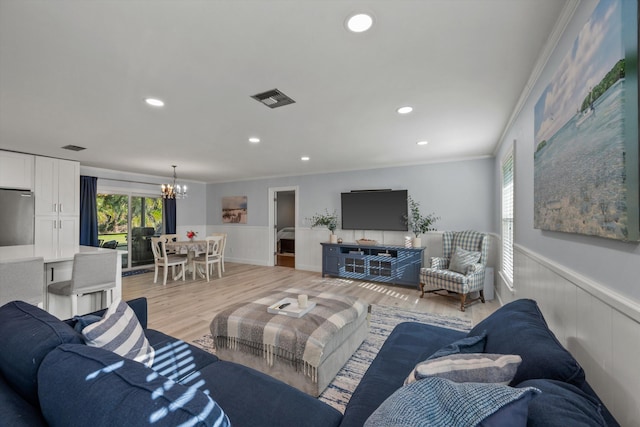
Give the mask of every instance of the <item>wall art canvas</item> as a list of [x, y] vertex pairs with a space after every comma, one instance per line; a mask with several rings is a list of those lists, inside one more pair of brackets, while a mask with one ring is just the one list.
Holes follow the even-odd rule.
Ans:
[[596, 7], [561, 63], [535, 106], [534, 117], [534, 227], [538, 229], [583, 234], [621, 240], [638, 240], [639, 228], [638, 209], [638, 111], [637, 2], [621, 0], [601, 0]]
[[247, 224], [247, 196], [235, 196], [233, 197], [222, 197], [222, 219], [223, 223], [232, 223]]

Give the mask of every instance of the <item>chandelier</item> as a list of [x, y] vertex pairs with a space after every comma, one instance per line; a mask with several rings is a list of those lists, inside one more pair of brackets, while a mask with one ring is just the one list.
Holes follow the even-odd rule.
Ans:
[[182, 185], [176, 184], [176, 177], [177, 179], [176, 170], [177, 165], [172, 165], [173, 169], [173, 184], [161, 184], [161, 194], [163, 199], [179, 199], [187, 197], [187, 185]]

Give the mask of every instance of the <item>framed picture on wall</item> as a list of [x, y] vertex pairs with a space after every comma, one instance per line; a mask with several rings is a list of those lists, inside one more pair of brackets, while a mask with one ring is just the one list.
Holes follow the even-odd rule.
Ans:
[[232, 223], [247, 224], [247, 196], [235, 196], [233, 197], [222, 197], [222, 219], [223, 223]]
[[621, 0], [601, 0], [581, 30], [536, 104], [534, 114], [535, 147], [534, 162], [534, 227], [539, 229], [597, 236], [626, 241], [637, 241], [639, 237], [638, 170], [638, 109], [637, 2]]

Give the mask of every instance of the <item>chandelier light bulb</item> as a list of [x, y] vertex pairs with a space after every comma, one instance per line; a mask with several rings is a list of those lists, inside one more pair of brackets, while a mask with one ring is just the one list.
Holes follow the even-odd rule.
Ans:
[[176, 184], [177, 175], [176, 174], [176, 165], [172, 165], [173, 169], [173, 184], [161, 184], [161, 194], [162, 198], [166, 199], [187, 198], [187, 186], [185, 185]]

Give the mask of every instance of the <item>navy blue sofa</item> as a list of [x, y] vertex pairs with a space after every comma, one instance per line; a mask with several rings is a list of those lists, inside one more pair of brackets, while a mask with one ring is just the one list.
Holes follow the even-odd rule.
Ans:
[[[169, 361], [162, 364], [161, 375], [136, 362], [125, 362], [125, 368], [144, 373], [149, 377], [171, 378], [177, 384], [200, 382], [200, 388], [208, 390], [212, 399], [220, 405], [234, 426], [277, 426], [360, 427], [379, 406], [399, 389], [414, 366], [438, 350], [466, 336], [476, 336], [486, 331], [485, 353], [519, 354], [523, 360], [511, 385], [515, 387], [534, 386], [543, 392], [528, 403], [528, 426], [604, 425], [613, 426], [619, 425], [586, 381], [584, 372], [577, 362], [562, 346], [548, 328], [535, 302], [531, 300], [518, 300], [502, 307], [467, 333], [423, 324], [409, 322], [398, 325], [390, 335], [354, 392], [343, 415], [329, 406], [275, 379], [247, 367], [220, 360], [215, 356], [158, 331], [147, 329], [147, 299], [141, 298], [127, 302], [135, 312], [157, 356]], [[149, 405], [135, 397], [128, 376], [118, 383], [90, 389], [85, 380], [96, 368], [90, 367], [97, 350], [83, 345], [80, 336], [73, 330], [74, 321], [63, 322], [36, 307], [20, 302], [11, 302], [0, 308], [0, 424], [4, 426], [50, 426], [175, 425], [168, 422], [149, 423]], [[106, 371], [123, 362], [119, 356], [108, 352]], [[193, 425], [214, 425], [205, 422]]]
[[527, 427], [582, 426], [619, 426], [617, 422], [587, 382], [582, 367], [560, 343], [548, 327], [535, 301], [527, 299], [521, 299], [505, 305], [477, 325], [468, 333], [412, 322], [402, 323], [393, 330], [354, 392], [346, 408], [341, 427], [360, 427], [380, 405], [403, 385], [404, 381], [417, 363], [425, 360], [432, 354], [455, 341], [470, 336], [477, 336], [486, 331], [485, 353], [516, 354], [522, 356], [522, 362], [510, 386], [517, 387], [533, 386], [543, 391], [528, 404]]
[[[144, 297], [129, 302], [156, 353], [156, 364], [163, 365], [156, 371], [107, 351], [86, 346], [73, 327], [74, 321], [62, 321], [34, 306], [18, 301], [10, 302], [0, 308], [0, 426], [92, 426], [172, 426], [178, 424], [168, 419], [150, 422], [154, 415], [145, 403], [149, 396], [136, 381], [159, 382], [170, 377], [173, 381], [171, 387], [200, 383], [197, 387], [210, 393], [210, 397], [223, 409], [233, 426], [307, 426], [324, 427], [339, 426], [342, 416], [340, 412], [320, 401], [280, 381], [247, 367], [219, 360], [216, 356], [155, 330], [147, 329], [147, 303]], [[86, 378], [100, 370], [109, 371], [114, 365], [113, 375], [102, 380], [103, 388], [90, 386]], [[172, 405], [185, 407], [189, 404], [174, 401]], [[171, 389], [166, 386], [163, 395], [169, 396]], [[215, 425], [203, 422], [192, 425]], [[153, 396], [155, 407], [159, 396]], [[137, 395], [142, 391], [145, 396]]]

